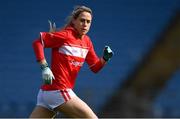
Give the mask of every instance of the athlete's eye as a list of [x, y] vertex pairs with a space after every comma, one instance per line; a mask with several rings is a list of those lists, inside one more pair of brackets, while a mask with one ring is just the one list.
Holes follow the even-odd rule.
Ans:
[[85, 19], [80, 19], [81, 22], [85, 22]]
[[87, 20], [88, 25], [90, 23], [92, 22], [89, 20]]
[[91, 20], [81, 19], [79, 20], [84, 23], [85, 23], [85, 22], [89, 24], [90, 22], [91, 24]]

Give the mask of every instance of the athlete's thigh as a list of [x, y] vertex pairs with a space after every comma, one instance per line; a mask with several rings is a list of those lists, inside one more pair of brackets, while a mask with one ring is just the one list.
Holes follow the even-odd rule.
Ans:
[[61, 105], [56, 108], [55, 110], [59, 111], [65, 114], [70, 117], [74, 117], [85, 118], [97, 118], [97, 117], [88, 105], [79, 98], [79, 97], [76, 96], [74, 97], [68, 101]]
[[51, 111], [48, 109], [41, 106], [36, 106], [32, 113], [31, 112], [30, 118], [53, 118], [55, 115], [56, 114], [52, 111]]

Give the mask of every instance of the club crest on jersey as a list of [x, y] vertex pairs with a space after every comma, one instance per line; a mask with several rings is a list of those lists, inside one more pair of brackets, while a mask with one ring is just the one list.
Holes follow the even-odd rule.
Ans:
[[79, 66], [82, 67], [84, 63], [85, 62], [80, 62], [73, 60], [72, 61], [71, 59], [70, 64], [75, 66], [75, 67]]

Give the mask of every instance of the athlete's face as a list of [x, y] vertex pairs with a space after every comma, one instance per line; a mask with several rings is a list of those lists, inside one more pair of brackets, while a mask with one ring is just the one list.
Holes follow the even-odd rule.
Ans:
[[91, 24], [92, 17], [90, 13], [88, 12], [81, 12], [77, 18], [78, 19], [73, 19], [73, 23], [75, 28], [78, 32], [80, 36], [81, 37], [87, 33], [89, 31]]

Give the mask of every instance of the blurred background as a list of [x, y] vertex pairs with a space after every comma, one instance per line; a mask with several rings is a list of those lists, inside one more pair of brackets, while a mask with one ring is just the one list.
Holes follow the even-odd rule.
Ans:
[[[179, 85], [180, 72], [179, 68], [180, 60], [180, 0], [98, 0], [85, 0], [50, 0], [32, 0], [28, 1], [22, 0], [1, 0], [0, 9], [0, 91], [0, 117], [28, 117], [32, 111], [36, 104], [36, 98], [39, 88], [42, 83], [41, 75], [41, 71], [36, 61], [32, 46], [32, 41], [39, 36], [39, 32], [44, 31], [49, 31], [48, 20], [56, 22], [57, 27], [62, 27], [65, 23], [65, 19], [71, 12], [76, 5], [84, 5], [90, 7], [93, 11], [93, 20], [90, 32], [88, 34], [91, 38], [94, 44], [95, 49], [98, 56], [102, 56], [103, 49], [105, 45], [110, 45], [115, 54], [105, 67], [97, 74], [93, 74], [85, 63], [78, 76], [74, 92], [82, 99], [96, 112], [99, 117], [180, 117], [180, 89]], [[50, 49], [45, 49], [46, 56], [50, 63]]]

